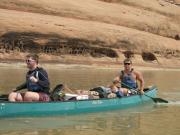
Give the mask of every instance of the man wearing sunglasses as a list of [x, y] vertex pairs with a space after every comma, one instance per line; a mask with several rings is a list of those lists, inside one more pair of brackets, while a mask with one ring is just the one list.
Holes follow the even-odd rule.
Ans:
[[[123, 88], [127, 88], [133, 90], [137, 90], [141, 93], [139, 94], [144, 94], [144, 90], [143, 92], [144, 86], [144, 81], [143, 77], [141, 73], [137, 71], [132, 68], [132, 61], [130, 59], [126, 59], [123, 61], [124, 67], [124, 69], [120, 72], [121, 73], [117, 75], [114, 80], [116, 80], [120, 81], [121, 85]], [[139, 83], [139, 88], [138, 86]]]
[[[30, 54], [26, 56], [26, 61], [27, 67], [29, 70], [26, 75], [26, 81], [22, 84], [14, 89], [13, 88], [13, 92], [10, 93], [8, 99], [13, 102], [18, 101], [26, 101], [30, 102], [35, 101], [49, 101], [49, 93], [50, 85], [47, 72], [42, 68], [38, 67], [38, 59], [39, 59], [38, 55], [34, 54]], [[16, 91], [19, 91], [23, 89], [26, 89], [29, 90], [24, 93], [20, 93]]]

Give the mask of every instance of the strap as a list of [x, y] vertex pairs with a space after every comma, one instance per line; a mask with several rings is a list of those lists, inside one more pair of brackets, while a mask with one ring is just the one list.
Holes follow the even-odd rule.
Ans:
[[39, 72], [37, 70], [35, 75], [36, 79], [40, 80], [39, 79]]
[[[46, 71], [42, 68], [39, 68], [38, 66], [38, 70], [35, 72], [37, 72], [43, 76], [46, 80], [48, 80], [48, 76], [47, 78], [43, 73]], [[39, 80], [39, 75], [38, 78]]]
[[[124, 71], [122, 70], [121, 69], [120, 79], [122, 80], [124, 75]], [[130, 72], [131, 73], [135, 70], [132, 68]]]

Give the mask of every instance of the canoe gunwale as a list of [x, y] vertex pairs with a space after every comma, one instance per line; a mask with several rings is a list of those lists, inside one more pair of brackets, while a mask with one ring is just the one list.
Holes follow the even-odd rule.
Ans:
[[[144, 95], [145, 96], [141, 95], [134, 94], [136, 95], [126, 96], [122, 98], [105, 98], [97, 99], [85, 100], [65, 101], [66, 102], [59, 101], [53, 102], [55, 101], [45, 102], [12, 102], [6, 101], [0, 102], [0, 118], [11, 117], [27, 117], [31, 116], [33, 117], [46, 116], [65, 115], [80, 114], [85, 113], [105, 111], [112, 110], [123, 109], [134, 106], [141, 105], [150, 101], [152, 102], [151, 98], [148, 97]], [[154, 85], [154, 87], [151, 87], [145, 91], [146, 95], [153, 97], [157, 96], [156, 95], [157, 89]]]
[[[76, 102], [81, 102], [90, 101], [105, 100], [122, 99], [129, 98], [130, 98], [134, 96], [141, 96], [143, 95], [135, 94], [134, 95], [126, 96], [119, 98], [120, 97], [110, 98], [104, 98], [94, 99], [80, 100], [74, 100], [60, 101], [55, 101], [41, 102], [37, 101], [33, 102], [16, 102], [4, 101], [0, 101], [0, 103], [13, 103], [18, 104], [16, 103], [22, 104], [26, 103], [27, 104], [31, 104], [34, 103], [32, 104], [38, 103], [42, 103], [42, 104], [46, 103], [44, 104], [49, 103], [61, 103]], [[148, 88], [143, 89], [146, 91], [143, 91], [147, 94], [149, 94], [147, 93], [155, 89], [157, 90], [157, 88], [154, 84], [154, 86], [151, 86]]]

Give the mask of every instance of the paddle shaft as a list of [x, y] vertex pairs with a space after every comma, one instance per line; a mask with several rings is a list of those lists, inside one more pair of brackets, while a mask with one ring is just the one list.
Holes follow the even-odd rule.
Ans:
[[0, 96], [0, 101], [7, 101], [8, 99], [8, 95], [7, 94], [3, 94], [1, 95]]
[[[159, 102], [168, 103], [168, 101], [161, 98], [154, 98], [148, 95], [144, 94], [142, 94], [152, 99], [155, 103]], [[126, 84], [122, 82], [120, 83], [127, 87], [132, 91], [133, 90], [137, 91], [137, 89], [135, 89]]]

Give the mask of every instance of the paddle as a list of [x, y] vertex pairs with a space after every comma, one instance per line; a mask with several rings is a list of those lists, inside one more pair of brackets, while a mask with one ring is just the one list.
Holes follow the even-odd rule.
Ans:
[[8, 95], [7, 94], [4, 94], [0, 95], [0, 101], [8, 101]]
[[[8, 101], [8, 98], [9, 94], [4, 94], [0, 95], [0, 101]], [[16, 92], [20, 90], [18, 90], [13, 90], [13, 92]]]
[[[0, 101], [8, 101], [8, 98], [9, 94], [4, 94], [0, 95]], [[16, 92], [20, 90], [18, 90], [13, 90], [13, 92]]]
[[[146, 96], [150, 98], [156, 103], [159, 103], [157, 102], [162, 103], [168, 103], [168, 101], [164, 99], [160, 98], [154, 98], [148, 95], [144, 94]], [[130, 89], [130, 90], [137, 91], [137, 90], [122, 82], [120, 83], [122, 84]]]
[[168, 101], [161, 98], [154, 98], [145, 94], [144, 95], [150, 98], [156, 103], [159, 103], [157, 102], [162, 103], [168, 103]]
[[[61, 84], [57, 84], [52, 90], [50, 93], [50, 97], [55, 93], [60, 91], [63, 87], [63, 85]], [[3, 94], [1, 95], [0, 96], [0, 101], [8, 101], [8, 94]], [[19, 90], [14, 90], [14, 92], [17, 92]]]

